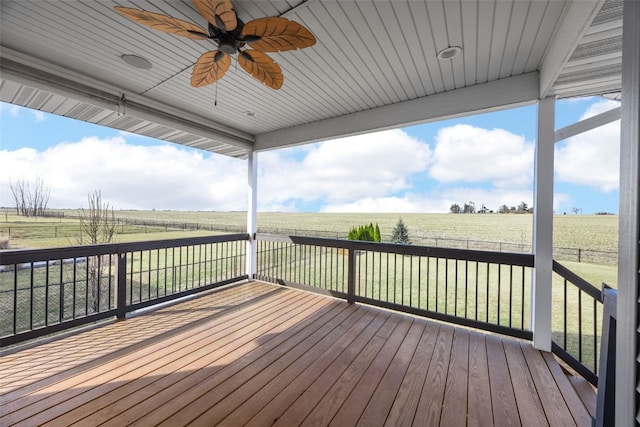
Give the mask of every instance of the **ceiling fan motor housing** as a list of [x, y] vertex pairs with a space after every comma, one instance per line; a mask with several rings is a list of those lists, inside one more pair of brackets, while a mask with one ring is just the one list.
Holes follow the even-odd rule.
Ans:
[[236, 29], [232, 31], [226, 31], [210, 23], [208, 26], [210, 37], [217, 42], [219, 50], [227, 54], [232, 55], [237, 53], [239, 48], [243, 47], [246, 42], [239, 40], [243, 25], [242, 21], [238, 19], [238, 24]]
[[235, 40], [232, 42], [226, 41], [222, 41], [218, 43], [218, 46], [219, 50], [227, 54], [231, 55], [236, 53], [237, 52], [237, 48]]

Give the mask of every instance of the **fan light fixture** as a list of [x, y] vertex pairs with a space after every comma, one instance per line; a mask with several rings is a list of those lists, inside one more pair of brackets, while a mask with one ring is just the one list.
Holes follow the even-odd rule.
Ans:
[[447, 60], [452, 59], [459, 54], [462, 50], [462, 48], [458, 46], [452, 46], [444, 49], [439, 52], [438, 52], [437, 56], [439, 60]]
[[152, 68], [152, 63], [146, 59], [140, 56], [131, 54], [124, 54], [120, 57], [125, 63], [135, 68], [147, 70]]
[[[276, 16], [255, 19], [246, 23], [238, 18], [230, 0], [192, 0], [200, 15], [207, 21], [206, 29], [193, 23], [154, 12], [118, 6], [114, 8], [116, 12], [137, 23], [164, 32], [196, 40], [212, 40], [217, 46], [217, 50], [206, 51], [197, 61], [192, 71], [191, 82], [192, 87], [202, 87], [213, 83], [222, 78], [231, 65], [232, 57], [236, 57], [237, 62], [246, 72], [265, 85], [273, 89], [281, 89], [284, 79], [280, 66], [264, 52], [280, 52], [305, 48], [316, 44], [316, 39], [310, 31], [297, 22]], [[122, 58], [124, 61], [139, 68], [143, 68], [138, 59]]]

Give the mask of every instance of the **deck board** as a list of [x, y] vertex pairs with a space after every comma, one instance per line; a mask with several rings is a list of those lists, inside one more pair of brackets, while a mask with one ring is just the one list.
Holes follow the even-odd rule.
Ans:
[[411, 361], [415, 353], [425, 329], [426, 322], [418, 319], [413, 322], [411, 327], [402, 343], [399, 347], [391, 363], [379, 383], [367, 405], [357, 424], [364, 427], [368, 426], [383, 425], [385, 421], [388, 417], [392, 406], [396, 400], [402, 382], [405, 377]]
[[435, 348], [434, 344], [439, 333], [439, 323], [427, 322], [415, 352], [407, 368], [406, 374], [403, 378], [399, 390], [388, 415], [385, 422], [385, 426], [401, 426], [412, 425], [423, 389], [425, 385], [425, 381], [428, 370]]
[[555, 381], [552, 374], [549, 370], [543, 357], [540, 352], [535, 350], [531, 345], [522, 343], [521, 347], [527, 361], [528, 367], [540, 398], [543, 408], [548, 419], [553, 419], [558, 425], [567, 426], [576, 426], [572, 415], [566, 404], [562, 394]]
[[105, 426], [141, 425], [265, 426], [274, 425], [398, 426], [403, 425], [455, 426], [518, 425], [591, 425], [588, 409], [552, 355], [534, 350], [529, 343], [361, 305], [352, 305], [330, 298], [259, 282], [250, 282], [222, 289], [117, 322], [113, 322], [12, 351], [0, 357], [0, 425]]
[[434, 345], [434, 353], [431, 360], [422, 392], [414, 420], [414, 424], [428, 426], [439, 425], [443, 403], [447, 375], [449, 368], [449, 363], [452, 346], [453, 336], [455, 329], [447, 325], [443, 325], [440, 329], [437, 339]]
[[440, 424], [445, 426], [466, 425], [467, 411], [461, 411], [460, 408], [467, 408], [468, 386], [469, 331], [461, 329], [456, 329], [454, 333], [451, 355], [445, 390], [441, 419]]
[[396, 328], [386, 341], [381, 349], [342, 405], [339, 410], [331, 421], [330, 425], [337, 426], [352, 425], [356, 425], [396, 354], [404, 341], [413, 323], [413, 319], [406, 317], [401, 320]]
[[471, 427], [477, 426], [480, 427], [493, 424], [493, 414], [491, 402], [491, 394], [488, 365], [486, 342], [484, 335], [474, 331], [470, 334], [469, 351], [469, 375], [468, 398], [468, 420], [467, 424]]
[[514, 389], [509, 370], [508, 371], [506, 357], [502, 341], [499, 337], [492, 335], [487, 335], [485, 338], [487, 346], [487, 357], [489, 372], [491, 395], [491, 403], [494, 420], [494, 425], [503, 426], [514, 426], [521, 425], [519, 412], [515, 397]]

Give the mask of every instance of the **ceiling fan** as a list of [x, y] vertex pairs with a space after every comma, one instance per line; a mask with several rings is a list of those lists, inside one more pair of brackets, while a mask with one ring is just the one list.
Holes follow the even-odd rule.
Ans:
[[165, 15], [148, 11], [118, 6], [114, 8], [120, 14], [140, 24], [165, 32], [197, 40], [211, 39], [217, 44], [218, 49], [204, 53], [196, 62], [191, 77], [191, 86], [202, 87], [213, 83], [222, 78], [231, 65], [231, 55], [237, 55], [238, 64], [249, 74], [272, 89], [281, 89], [284, 79], [280, 66], [264, 52], [279, 52], [300, 49], [314, 45], [316, 40], [312, 33], [299, 23], [278, 16], [259, 18], [245, 23], [238, 18], [230, 0], [193, 0], [198, 12], [209, 22], [207, 31], [195, 24]]

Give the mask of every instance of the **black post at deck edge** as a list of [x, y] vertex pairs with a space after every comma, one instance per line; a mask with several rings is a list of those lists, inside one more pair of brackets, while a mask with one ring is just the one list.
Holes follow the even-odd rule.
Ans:
[[119, 319], [125, 319], [126, 315], [126, 260], [127, 262], [126, 252], [118, 254], [117, 268], [116, 299], [116, 317]]
[[348, 274], [347, 293], [348, 295], [347, 300], [349, 304], [355, 303], [355, 284], [356, 262], [356, 250], [352, 248], [348, 248]]

